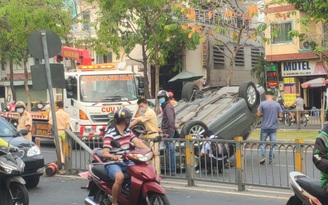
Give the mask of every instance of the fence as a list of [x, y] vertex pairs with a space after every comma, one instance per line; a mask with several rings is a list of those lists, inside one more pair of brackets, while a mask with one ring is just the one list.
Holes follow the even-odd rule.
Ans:
[[[250, 141], [244, 140], [240, 137], [233, 140], [211, 139], [194, 139], [187, 135], [186, 139], [162, 139], [159, 145], [160, 157], [161, 176], [171, 178], [186, 179], [189, 186], [195, 185], [197, 181], [206, 181], [235, 184], [237, 185], [239, 191], [244, 191], [246, 185], [260, 186], [282, 188], [288, 188], [288, 173], [295, 170], [300, 171], [311, 177], [319, 178], [319, 172], [314, 166], [312, 162], [312, 157], [313, 143], [305, 143], [301, 140], [295, 140], [295, 142], [281, 142], [283, 141], [270, 142]], [[66, 130], [70, 137], [67, 137], [67, 146], [66, 163], [67, 172], [74, 174], [78, 172], [87, 170], [89, 165], [93, 161], [91, 148], [102, 146], [100, 141], [92, 141], [87, 145], [70, 131]], [[202, 150], [206, 143], [216, 148], [213, 153], [213, 157], [200, 157]], [[262, 157], [261, 150], [262, 145], [266, 153], [266, 162], [263, 164], [259, 164]], [[174, 145], [174, 153], [171, 153], [164, 145]], [[269, 154], [270, 148], [274, 150], [274, 155], [271, 164]], [[171, 156], [174, 156], [175, 174], [172, 170]], [[149, 139], [144, 141], [149, 144]], [[76, 148], [71, 150], [72, 146]]]

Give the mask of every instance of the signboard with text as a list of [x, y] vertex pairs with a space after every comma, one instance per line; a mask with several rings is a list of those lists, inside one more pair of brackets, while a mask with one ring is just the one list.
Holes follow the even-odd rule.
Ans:
[[285, 93], [283, 97], [284, 99], [284, 103], [289, 106], [293, 105], [295, 101], [296, 97], [296, 94], [294, 93]]
[[324, 69], [322, 62], [310, 61], [285, 61], [287, 62], [282, 62], [281, 72], [283, 77], [294, 76], [300, 76], [319, 75], [327, 75], [326, 71]]

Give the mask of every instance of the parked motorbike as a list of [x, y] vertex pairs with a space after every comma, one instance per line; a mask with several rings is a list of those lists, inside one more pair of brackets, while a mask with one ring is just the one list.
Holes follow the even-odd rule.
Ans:
[[[24, 179], [20, 176], [24, 169], [25, 165], [23, 161], [19, 158], [18, 153], [18, 148], [10, 146], [10, 140], [7, 146], [0, 146], [0, 204], [5, 205], [29, 205], [29, 196], [26, 188]], [[25, 130], [20, 132], [24, 135], [23, 131], [28, 132]]]
[[327, 194], [325, 190], [321, 185], [320, 180], [311, 178], [304, 174], [299, 172], [294, 171], [289, 173], [289, 185], [291, 189], [294, 193], [294, 196], [291, 196], [286, 205], [324, 205], [328, 204], [328, 192]]
[[[128, 167], [127, 173], [124, 173], [125, 180], [124, 181], [121, 194], [118, 198], [119, 204], [124, 205], [152, 205], [157, 204], [170, 205], [169, 201], [166, 196], [166, 192], [160, 184], [161, 178], [156, 173], [155, 168], [147, 163], [147, 162], [151, 160], [153, 156], [153, 152], [145, 149], [137, 149], [123, 154], [121, 158], [125, 161], [132, 161], [136, 164]], [[114, 181], [109, 178], [106, 172], [102, 154], [102, 149], [98, 148], [93, 150], [94, 163], [89, 165], [89, 170], [86, 177], [90, 180], [88, 187], [89, 195], [85, 200], [85, 205], [110, 204], [112, 200], [112, 188]], [[112, 141], [110, 146], [117, 148], [121, 145], [116, 141]], [[155, 144], [161, 140], [160, 135], [154, 139]], [[85, 177], [85, 173], [80, 175]]]

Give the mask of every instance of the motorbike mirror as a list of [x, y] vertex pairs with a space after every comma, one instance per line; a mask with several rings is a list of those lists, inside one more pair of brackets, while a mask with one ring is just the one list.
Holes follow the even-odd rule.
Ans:
[[24, 136], [28, 134], [28, 131], [24, 129], [22, 130], [21, 130], [17, 133], [23, 135]]
[[121, 146], [119, 142], [115, 140], [112, 140], [110, 144], [112, 147], [116, 148], [120, 148]]
[[147, 130], [145, 130], [136, 128], [132, 130], [137, 133], [138, 135], [142, 135], [140, 134], [144, 135], [147, 134]]
[[154, 138], [154, 143], [160, 142], [161, 140], [161, 136], [158, 136]]

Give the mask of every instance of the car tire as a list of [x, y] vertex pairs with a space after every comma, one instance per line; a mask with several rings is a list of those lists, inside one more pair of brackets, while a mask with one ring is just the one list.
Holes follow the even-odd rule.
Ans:
[[186, 123], [184, 125], [181, 130], [180, 134], [181, 138], [185, 138], [186, 135], [193, 135], [191, 136], [197, 135], [199, 136], [205, 132], [207, 132], [209, 130], [207, 126], [204, 122], [197, 120], [193, 120], [195, 121], [189, 121]]
[[244, 98], [250, 111], [253, 113], [255, 113], [257, 112], [256, 108], [260, 101], [259, 96], [259, 94], [254, 83], [252, 82], [245, 82], [240, 85], [238, 93], [238, 96]]
[[192, 101], [196, 98], [192, 97], [194, 96], [194, 92], [198, 92], [200, 90], [198, 85], [192, 82], [188, 82], [185, 84], [184, 85], [182, 89], [181, 98], [186, 101]]
[[37, 184], [38, 186], [40, 180], [40, 176], [36, 176], [32, 177], [29, 177], [25, 179], [26, 183], [26, 187], [29, 188], [33, 188], [37, 187]]

